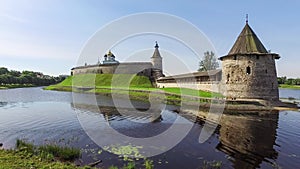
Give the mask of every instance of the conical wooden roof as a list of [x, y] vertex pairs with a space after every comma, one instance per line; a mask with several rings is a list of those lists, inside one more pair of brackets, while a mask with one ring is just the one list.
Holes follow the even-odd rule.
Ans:
[[262, 43], [251, 28], [247, 22], [246, 24], [242, 31], [238, 37], [235, 43], [228, 54], [228, 55], [241, 54], [264, 54], [268, 53], [268, 52]]
[[159, 47], [157, 42], [156, 41], [155, 49], [154, 54], [153, 52], [152, 58], [161, 58], [161, 57], [160, 53], [158, 49]]

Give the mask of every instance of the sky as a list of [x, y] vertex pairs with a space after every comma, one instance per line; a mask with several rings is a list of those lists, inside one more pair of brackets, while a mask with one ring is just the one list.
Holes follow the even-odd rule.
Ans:
[[[78, 64], [78, 59], [84, 47], [92, 36], [103, 27], [113, 21], [125, 16], [145, 12], [158, 12], [176, 16], [195, 26], [207, 37], [214, 47], [217, 57], [226, 55], [229, 51], [245, 24], [245, 16], [249, 13], [249, 23], [267, 49], [279, 54], [281, 58], [276, 62], [278, 76], [300, 77], [300, 68], [298, 59], [300, 52], [300, 43], [299, 39], [300, 31], [300, 2], [296, 0], [276, 1], [267, 0], [235, 1], [229, 0], [225, 1], [209, 0], [203, 1], [153, 0], [149, 1], [143, 0], [70, 0], [0, 0], [0, 67], [6, 67], [13, 70], [32, 70], [51, 75], [70, 74], [70, 69]], [[172, 59], [167, 59], [176, 55], [186, 61], [188, 67], [196, 71], [198, 65], [199, 57], [190, 61], [187, 56], [193, 55], [191, 51], [183, 53], [184, 47], [176, 47], [169, 45], [178, 43], [167, 38], [154, 36], [150, 37], [138, 37], [132, 38], [112, 48], [118, 60], [127, 61], [130, 54], [132, 58], [139, 59], [132, 53], [132, 49], [146, 53], [150, 53], [149, 60], [144, 60], [149, 61], [153, 51], [154, 41], [158, 39], [161, 51], [166, 60], [165, 66], [169, 68], [171, 73], [179, 73], [172, 69]], [[89, 64], [96, 63], [106, 51], [102, 49]]]

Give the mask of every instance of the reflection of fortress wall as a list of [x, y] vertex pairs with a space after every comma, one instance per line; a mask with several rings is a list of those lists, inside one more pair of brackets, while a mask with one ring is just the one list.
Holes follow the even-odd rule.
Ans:
[[221, 125], [220, 134], [220, 142], [217, 148], [222, 151], [231, 156], [234, 157], [234, 168], [254, 168], [258, 167], [265, 158], [269, 158], [273, 159], [277, 157], [277, 152], [273, 149], [273, 145], [275, 145], [276, 135], [276, 131], [278, 123], [278, 113], [267, 113], [263, 116], [242, 116], [242, 117], [231, 115], [223, 115], [220, 125]]

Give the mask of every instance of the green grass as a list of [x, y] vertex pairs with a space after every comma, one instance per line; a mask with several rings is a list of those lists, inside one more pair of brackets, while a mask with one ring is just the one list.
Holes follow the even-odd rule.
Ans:
[[[80, 167], [75, 165], [72, 161], [79, 156], [80, 151], [76, 149], [72, 148], [61, 147], [54, 145], [35, 146], [31, 143], [21, 140], [17, 140], [16, 145], [16, 150], [8, 150], [0, 149], [0, 169], [14, 169], [18, 168], [27, 169], [37, 168], [48, 169], [89, 169], [93, 168], [89, 166], [84, 166]], [[145, 159], [137, 164], [131, 160], [124, 161], [123, 167], [111, 166], [107, 168], [111, 169], [139, 169], [137, 168], [154, 169], [154, 162], [151, 160], [145, 158]], [[218, 169], [222, 167], [222, 161], [205, 161], [204, 159], [202, 166], [198, 166], [204, 169]], [[124, 148], [129, 149], [124, 147], [121, 152], [125, 152]], [[137, 153], [137, 152], [130, 149], [133, 153]]]
[[80, 150], [75, 148], [66, 147], [62, 147], [55, 145], [43, 145], [38, 148], [38, 150], [41, 154], [53, 156], [55, 158], [57, 158], [61, 161], [72, 161], [80, 157]]
[[[25, 169], [38, 168], [42, 168], [66, 169], [78, 169], [89, 168], [87, 167], [78, 167], [71, 163], [75, 158], [79, 157], [80, 151], [76, 149], [72, 148], [61, 147], [50, 145], [41, 146], [39, 147], [27, 142], [21, 140], [17, 140], [16, 145], [16, 150], [6, 150], [0, 149], [0, 169], [11, 169], [20, 168]], [[63, 161], [58, 160], [64, 160]]]
[[40, 156], [33, 155], [23, 151], [7, 150], [0, 150], [0, 169], [26, 169], [39, 168], [51, 169], [49, 168], [58, 169], [77, 169], [81, 168], [83, 169], [85, 167], [78, 167], [73, 164], [69, 163], [64, 163], [57, 161], [53, 161], [41, 160]]
[[152, 85], [150, 81], [147, 77], [143, 76], [137, 76], [130, 74], [82, 74], [80, 75], [70, 76], [60, 83], [53, 86], [70, 86], [75, 85], [73, 86], [90, 87], [109, 87], [113, 84], [113, 87], [124, 87], [129, 86], [126, 84], [130, 84], [130, 87], [148, 88], [152, 88]]
[[198, 90], [185, 88], [160, 88], [163, 90], [167, 92], [176, 94], [192, 96], [196, 96], [208, 98], [215, 97], [222, 97], [222, 95], [218, 93], [214, 93], [205, 91]]
[[289, 85], [285, 84], [281, 84], [280, 83], [279, 88], [283, 88], [294, 89], [300, 89], [300, 85]]
[[[184, 88], [154, 88], [148, 78], [144, 76], [138, 76], [130, 74], [83, 74], [69, 77], [62, 82], [58, 84], [49, 86], [44, 89], [48, 90], [69, 91], [78, 92], [82, 92], [102, 94], [110, 95], [113, 93], [123, 95], [128, 93], [128, 86], [129, 88], [129, 94], [131, 99], [136, 100], [148, 101], [149, 97], [149, 93], [156, 90], [163, 90], [166, 94], [166, 102], [170, 104], [180, 104], [181, 99], [181, 95], [190, 96], [194, 96], [203, 98], [224, 97], [220, 94], [197, 90]], [[153, 96], [158, 97], [162, 94], [158, 93]], [[199, 102], [207, 102], [205, 99]], [[79, 87], [79, 88], [72, 88], [72, 86]], [[85, 91], [80, 89], [87, 88]], [[192, 100], [183, 100], [186, 101], [194, 101]], [[113, 86], [110, 85], [113, 81]], [[91, 87], [93, 89], [87, 89]]]
[[17, 150], [24, 151], [30, 154], [33, 154], [38, 156], [42, 158], [40, 159], [52, 160], [69, 161], [73, 161], [81, 156], [79, 155], [81, 154], [79, 149], [67, 147], [61, 147], [57, 145], [49, 145], [35, 146], [32, 144], [18, 139], [16, 143], [16, 146]]
[[[90, 169], [93, 167], [87, 166], [80, 167], [76, 166], [72, 162], [79, 157], [80, 153], [79, 149], [64, 147], [60, 147], [56, 145], [50, 145], [36, 146], [31, 143], [18, 139], [16, 143], [16, 150], [8, 150], [0, 149], [0, 169], [14, 169], [18, 168], [27, 169], [37, 168], [52, 169], [50, 168], [57, 169]], [[120, 169], [129, 169], [142, 168], [136, 166], [135, 162], [127, 162]], [[147, 169], [153, 169], [154, 166], [152, 161], [145, 158], [143, 166]], [[111, 165], [110, 169], [117, 169], [119, 168]]]

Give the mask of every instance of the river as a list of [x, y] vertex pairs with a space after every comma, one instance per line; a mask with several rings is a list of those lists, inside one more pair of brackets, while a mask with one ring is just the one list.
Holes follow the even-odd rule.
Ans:
[[[264, 112], [256, 112], [244, 114], [240, 112], [224, 114], [219, 121], [219, 125], [210, 127], [214, 130], [203, 143], [199, 142], [199, 137], [207, 122], [187, 112], [178, 112], [176, 106], [154, 107], [163, 111], [160, 116], [154, 113], [147, 103], [132, 101], [134, 109], [126, 106], [126, 102], [120, 107], [114, 106], [116, 102], [109, 97], [101, 95], [93, 95], [67, 92], [47, 91], [38, 88], [25, 88], [0, 90], [0, 142], [4, 144], [4, 148], [14, 148], [16, 139], [25, 139], [37, 145], [51, 143], [67, 146], [79, 147], [82, 151], [82, 158], [75, 163], [82, 164], [87, 164], [100, 159], [104, 162], [98, 165], [105, 168], [112, 165], [123, 166], [124, 158], [119, 156], [115, 151], [117, 146], [130, 145], [132, 150], [136, 154], [135, 163], [141, 167], [142, 158], [146, 156], [153, 161], [155, 168], [201, 168], [205, 163], [215, 161], [222, 162], [222, 168], [298, 168], [300, 164], [300, 113], [296, 111]], [[300, 90], [280, 89], [280, 96], [286, 98], [291, 97], [300, 99]], [[108, 135], [116, 131], [122, 135], [114, 139]], [[123, 100], [119, 98], [117, 102], [122, 105]], [[111, 142], [111, 146], [98, 146], [106, 144]], [[96, 102], [99, 107], [90, 104]], [[132, 144], [129, 140], [139, 143]], [[139, 144], [145, 146], [135, 146]]]

